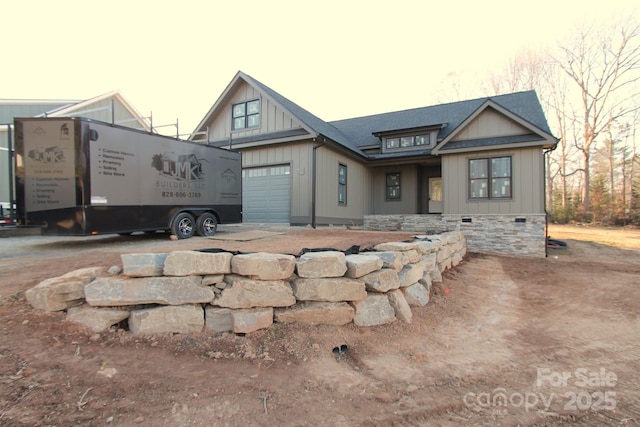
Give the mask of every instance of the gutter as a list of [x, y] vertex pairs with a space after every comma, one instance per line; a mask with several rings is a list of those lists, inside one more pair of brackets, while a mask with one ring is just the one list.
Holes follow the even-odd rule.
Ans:
[[[543, 203], [545, 215], [545, 234], [544, 238], [545, 258], [548, 257], [548, 249], [547, 245], [548, 231], [548, 220], [549, 214], [547, 209], [546, 190], [547, 185], [546, 180], [547, 179], [546, 174], [547, 173], [546, 166], [546, 156], [557, 148], [557, 144], [558, 140], [554, 146], [548, 149], [543, 151], [543, 197], [544, 203]], [[553, 198], [553, 195], [550, 197]]]

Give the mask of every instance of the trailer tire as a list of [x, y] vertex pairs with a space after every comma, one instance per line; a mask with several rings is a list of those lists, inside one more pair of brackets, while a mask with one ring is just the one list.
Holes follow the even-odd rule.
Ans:
[[193, 236], [195, 232], [195, 219], [190, 213], [186, 212], [182, 212], [177, 215], [174, 219], [172, 226], [172, 233], [180, 239], [185, 239], [189, 238]]
[[197, 233], [201, 236], [205, 237], [209, 237], [213, 236], [216, 232], [218, 223], [215, 215], [209, 212], [205, 212], [198, 217], [196, 223], [197, 229]]

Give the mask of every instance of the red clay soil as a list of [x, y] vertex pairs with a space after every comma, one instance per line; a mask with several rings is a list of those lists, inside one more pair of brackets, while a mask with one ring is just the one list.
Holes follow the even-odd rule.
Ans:
[[[335, 228], [281, 230], [282, 234], [245, 242], [195, 238], [171, 242], [165, 235], [79, 238], [44, 238], [39, 236], [0, 239], [0, 426], [222, 426], [553, 425], [591, 425], [634, 426], [640, 424], [640, 237], [638, 230], [605, 230], [571, 227], [551, 227], [550, 234], [569, 243], [568, 249], [551, 250], [549, 258], [535, 259], [469, 254], [461, 265], [445, 274], [443, 282], [435, 285], [431, 304], [415, 310], [412, 324], [399, 322], [379, 327], [274, 325], [270, 328], [245, 335], [200, 333], [137, 337], [122, 329], [96, 334], [65, 320], [63, 313], [35, 312], [24, 300], [24, 291], [41, 281], [82, 267], [119, 265], [122, 253], [218, 248], [234, 251], [297, 253], [304, 248], [323, 247], [343, 250], [355, 245], [365, 248], [382, 242], [405, 240], [410, 233], [365, 232]], [[346, 343], [347, 354], [335, 356], [332, 349]]]

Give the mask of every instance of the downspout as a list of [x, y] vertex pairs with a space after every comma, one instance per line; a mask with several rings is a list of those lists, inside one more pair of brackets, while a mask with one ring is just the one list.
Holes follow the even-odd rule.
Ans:
[[316, 229], [316, 194], [317, 180], [316, 176], [317, 170], [317, 149], [321, 147], [326, 144], [326, 139], [323, 137], [321, 142], [318, 144], [314, 144], [312, 152], [312, 193], [311, 197], [312, 201], [311, 210], [311, 222], [312, 228]]
[[7, 137], [8, 159], [8, 170], [9, 192], [9, 216], [11, 223], [15, 225], [17, 222], [16, 213], [14, 208], [15, 202], [14, 198], [15, 198], [14, 190], [15, 180], [14, 163], [15, 153], [13, 147], [14, 144], [12, 136], [12, 125], [7, 123]]
[[[546, 184], [547, 178], [546, 161], [546, 157], [549, 153], [554, 151], [557, 147], [557, 143], [551, 148], [543, 151], [543, 197], [544, 203], [543, 203], [545, 215], [545, 234], [544, 238], [545, 258], [548, 257], [548, 249], [547, 245], [548, 231], [548, 216], [549, 216], [547, 207], [546, 192], [547, 185]], [[553, 200], [553, 195], [551, 195], [551, 199]]]

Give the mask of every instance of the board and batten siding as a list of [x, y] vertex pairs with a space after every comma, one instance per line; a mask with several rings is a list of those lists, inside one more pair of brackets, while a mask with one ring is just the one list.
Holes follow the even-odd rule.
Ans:
[[[373, 177], [372, 193], [373, 205], [373, 209], [372, 214], [390, 215], [391, 214], [414, 214], [419, 211], [418, 200], [418, 170], [416, 165], [401, 165], [397, 166], [372, 169]], [[387, 173], [400, 173], [400, 200], [386, 200], [386, 179]]]
[[[544, 175], [540, 172], [544, 170], [543, 161], [543, 153], [541, 147], [530, 147], [517, 149], [446, 155], [442, 157], [442, 170], [445, 214], [531, 214], [544, 213]], [[469, 197], [469, 160], [483, 158], [498, 157], [511, 156], [512, 160], [512, 198], [507, 200], [496, 199], [490, 200], [484, 199], [472, 201]]]
[[529, 130], [498, 112], [492, 109], [487, 109], [481, 113], [450, 140], [454, 141], [493, 137], [497, 137], [519, 135], [523, 135], [531, 133]]
[[[65, 116], [79, 116], [101, 121], [111, 124], [113, 119], [114, 124], [137, 129], [144, 129], [143, 125], [139, 121], [143, 119], [135, 116], [117, 99], [112, 98], [106, 98], [87, 105], [85, 108], [65, 114]], [[112, 99], [113, 99], [113, 114], [112, 111]]]
[[[289, 114], [281, 109], [267, 98], [262, 96], [260, 92], [250, 85], [243, 83], [236, 89], [231, 94], [226, 104], [220, 106], [217, 114], [209, 125], [209, 141], [216, 141], [224, 140], [230, 138], [240, 138], [255, 135], [293, 129], [298, 129], [303, 126]], [[250, 101], [256, 99], [260, 100], [260, 127], [240, 131], [232, 130], [232, 105], [242, 102]]]
[[259, 167], [283, 165], [289, 165], [291, 169], [291, 201], [290, 206], [291, 210], [290, 215], [291, 221], [295, 223], [294, 219], [302, 217], [307, 218], [311, 218], [311, 192], [312, 166], [311, 168], [313, 142], [309, 140], [304, 142], [272, 145], [242, 150], [242, 163], [243, 169], [255, 167]]
[[[350, 157], [341, 154], [326, 147], [319, 147], [316, 154], [317, 179], [316, 186], [316, 223], [321, 224], [362, 224], [363, 215], [370, 211], [370, 190], [371, 174], [366, 166]], [[338, 176], [339, 164], [347, 165], [347, 184], [346, 205], [338, 204]]]

